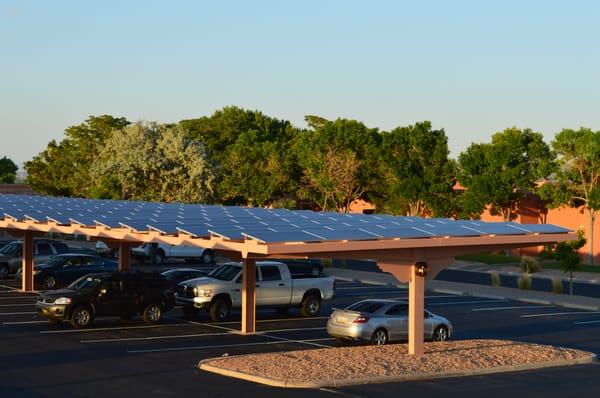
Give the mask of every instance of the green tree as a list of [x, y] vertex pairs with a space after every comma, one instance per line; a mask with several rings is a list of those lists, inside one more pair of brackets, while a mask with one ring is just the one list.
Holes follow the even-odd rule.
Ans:
[[[28, 175], [26, 182], [34, 187], [38, 192], [53, 195], [95, 197], [94, 188], [90, 184], [90, 169], [96, 157], [102, 148], [106, 139], [115, 129], [120, 130], [130, 123], [124, 118], [118, 118], [108, 115], [90, 116], [84, 123], [70, 127], [65, 130], [65, 137], [59, 144], [53, 139], [48, 145], [46, 149], [25, 164]], [[107, 180], [104, 184], [107, 188], [112, 184]]]
[[552, 142], [552, 146], [558, 157], [559, 167], [553, 178], [540, 188], [540, 195], [548, 200], [551, 207], [556, 207], [566, 204], [576, 207], [583, 206], [587, 212], [589, 224], [588, 228], [590, 241], [589, 250], [589, 263], [594, 264], [593, 244], [594, 240], [594, 226], [600, 207], [600, 131], [594, 132], [587, 128], [580, 128], [579, 130], [565, 129], [558, 133]]
[[[381, 137], [377, 129], [368, 128], [362, 123], [354, 120], [342, 119], [330, 121], [314, 116], [308, 116], [309, 130], [302, 132], [294, 144], [294, 151], [298, 163], [302, 170], [303, 175], [302, 182], [298, 193], [301, 198], [312, 200], [328, 208], [330, 201], [335, 210], [348, 211], [349, 204], [356, 198], [368, 198], [375, 193], [375, 188], [380, 182], [381, 174], [380, 153], [379, 148]], [[345, 171], [343, 175], [332, 176], [331, 171], [337, 169]]]
[[296, 191], [297, 183], [295, 164], [287, 147], [288, 139], [277, 139], [265, 141], [264, 137], [260, 137], [260, 133], [255, 130], [251, 130], [240, 134], [235, 143], [228, 147], [219, 171], [221, 176], [219, 187], [220, 199], [231, 203], [255, 206], [263, 206], [270, 205]]
[[569, 241], [559, 242], [554, 249], [554, 258], [559, 261], [559, 265], [562, 271], [569, 274], [570, 290], [570, 295], [573, 295], [573, 285], [574, 273], [578, 270], [581, 263], [581, 260], [578, 254], [578, 250], [586, 244], [586, 240], [582, 231], [578, 231], [578, 239], [574, 241]]
[[459, 157], [459, 165], [458, 176], [459, 180], [466, 190], [462, 197], [463, 205], [469, 212], [483, 211], [486, 205], [490, 205], [490, 212], [494, 215], [501, 215], [505, 221], [509, 221], [518, 202], [522, 200], [524, 194], [535, 189], [536, 180], [547, 177], [554, 169], [553, 154], [549, 147], [543, 140], [542, 134], [534, 132], [529, 129], [518, 129], [513, 127], [493, 135], [491, 143], [473, 143]]
[[120, 198], [139, 200], [194, 203], [211, 201], [214, 190], [214, 175], [204, 147], [200, 141], [187, 138], [185, 133], [179, 126], [168, 126], [151, 123], [136, 123], [121, 130], [115, 130], [107, 140], [92, 169], [92, 180], [97, 187], [109, 180], [118, 190]]
[[454, 195], [452, 188], [455, 182], [454, 171], [454, 164], [448, 157], [449, 153], [447, 139], [444, 130], [432, 130], [431, 123], [427, 121], [404, 127], [398, 127], [390, 132], [382, 133], [381, 153], [385, 166], [385, 175], [377, 204], [387, 211], [396, 214], [403, 214], [415, 216], [423, 216], [435, 214], [442, 215], [447, 215], [453, 210], [448, 204], [452, 202]]
[[0, 183], [5, 184], [14, 184], [16, 180], [16, 173], [18, 168], [14, 162], [10, 159], [5, 156], [0, 159]]

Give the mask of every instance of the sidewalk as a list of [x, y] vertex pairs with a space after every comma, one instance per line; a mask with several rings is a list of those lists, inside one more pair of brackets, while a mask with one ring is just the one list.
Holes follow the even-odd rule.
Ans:
[[[483, 272], [488, 273], [495, 271], [502, 275], [507, 275], [518, 276], [522, 275], [520, 264], [513, 263], [505, 264], [489, 264], [456, 260], [454, 263], [449, 269], [459, 270], [469, 272]], [[569, 280], [568, 275], [560, 270], [554, 269], [542, 269], [530, 276], [549, 279], [562, 279], [564, 282]], [[575, 272], [574, 282], [585, 283], [600, 284], [600, 273], [582, 272]], [[543, 263], [541, 265], [543, 268]]]
[[[560, 295], [547, 292], [488, 286], [484, 285], [431, 280], [426, 280], [426, 290], [442, 293], [500, 300], [504, 299], [544, 305], [555, 305], [568, 308], [592, 311], [600, 311], [600, 299], [596, 298], [580, 296], [571, 296], [564, 294]], [[370, 284], [407, 288], [407, 284], [399, 283], [392, 275], [385, 273], [378, 273], [336, 268], [326, 268], [325, 273], [338, 279], [348, 281], [355, 281]]]

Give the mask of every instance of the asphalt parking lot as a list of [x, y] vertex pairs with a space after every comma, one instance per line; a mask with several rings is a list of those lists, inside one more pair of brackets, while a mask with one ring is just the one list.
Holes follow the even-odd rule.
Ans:
[[[168, 313], [162, 325], [147, 326], [138, 319], [123, 321], [117, 318], [100, 318], [91, 329], [75, 330], [66, 324], [52, 325], [35, 314], [34, 305], [37, 295], [18, 292], [15, 282], [1, 280], [0, 289], [0, 397], [87, 397], [104, 395], [114, 397], [129, 396], [178, 396], [193, 394], [211, 397], [230, 396], [241, 393], [253, 396], [304, 396], [308, 392], [300, 390], [283, 390], [227, 378], [196, 370], [196, 364], [202, 359], [226, 355], [318, 348], [335, 346], [336, 342], [326, 334], [325, 325], [332, 307], [344, 307], [356, 301], [370, 297], [403, 299], [407, 297], [407, 290], [348, 282], [338, 282], [334, 301], [324, 305], [321, 318], [301, 318], [296, 309], [283, 316], [270, 309], [257, 309], [257, 334], [250, 336], [238, 335], [240, 314], [234, 311], [230, 322], [212, 323], [205, 313], [193, 321], [185, 319], [179, 307]], [[600, 313], [548, 306], [426, 292], [426, 308], [453, 321], [456, 339], [473, 338], [505, 338], [584, 349], [600, 354]], [[364, 386], [310, 392], [319, 396], [380, 397], [417, 393], [421, 396], [458, 395], [481, 393], [493, 396], [538, 396], [542, 390], [545, 396], [589, 396], [600, 391], [600, 382], [596, 376], [600, 368], [597, 364], [576, 367], [519, 373], [417, 382]]]

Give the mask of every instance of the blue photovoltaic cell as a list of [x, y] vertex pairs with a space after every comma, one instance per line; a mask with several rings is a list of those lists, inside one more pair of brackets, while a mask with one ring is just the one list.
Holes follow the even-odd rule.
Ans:
[[194, 205], [170, 203], [133, 202], [118, 200], [100, 200], [0, 194], [0, 219], [5, 214], [18, 220], [28, 218], [41, 222], [52, 220], [65, 225], [76, 223], [88, 226], [103, 225], [113, 228], [124, 227], [143, 232], [151, 229], [167, 234], [187, 233], [199, 237], [208, 237], [212, 233], [231, 239], [241, 240], [248, 236], [267, 242], [348, 240], [432, 238], [449, 236], [460, 237], [490, 235], [523, 235], [531, 233], [549, 234], [570, 232], [565, 228], [543, 224], [524, 224], [467, 220], [453, 220], [445, 218], [424, 219], [417, 217], [400, 217], [388, 215], [341, 214], [332, 212], [292, 211], [285, 209], [274, 209], [229, 207], [217, 205]]

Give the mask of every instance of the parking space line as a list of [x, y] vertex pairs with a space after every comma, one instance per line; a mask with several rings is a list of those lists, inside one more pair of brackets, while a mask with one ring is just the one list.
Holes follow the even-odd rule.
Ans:
[[549, 308], [556, 307], [552, 305], [535, 305], [533, 306], [521, 306], [503, 307], [499, 307], [477, 308], [470, 310], [472, 311], [491, 311], [502, 310], [523, 309], [532, 309]]
[[509, 300], [474, 300], [472, 301], [447, 302], [439, 303], [430, 303], [426, 305], [429, 306], [433, 306], [452, 305], [476, 304], [491, 303], [498, 303], [509, 302]]
[[155, 340], [183, 338], [202, 337], [209, 336], [207, 337], [216, 336], [233, 335], [237, 333], [229, 332], [216, 332], [214, 333], [203, 333], [180, 335], [158, 336], [132, 337], [132, 338], [99, 339], [81, 340], [80, 343], [108, 343], [113, 342], [136, 341]]
[[[291, 321], [299, 321], [318, 320], [322, 320], [330, 318], [328, 317], [301, 317], [297, 318], [287, 318], [265, 319], [257, 320], [256, 323], [272, 322]], [[217, 325], [226, 325], [230, 324], [231, 325], [240, 323], [240, 321], [230, 321], [226, 322], [221, 322]], [[175, 319], [179, 319], [177, 318], [172, 318]]]
[[195, 350], [217, 348], [228, 348], [249, 346], [266, 345], [282, 344], [295, 343], [301, 344], [303, 343], [307, 344], [312, 342], [323, 341], [327, 341], [336, 340], [333, 338], [320, 338], [318, 339], [308, 339], [300, 341], [292, 340], [282, 340], [262, 342], [250, 343], [240, 343], [234, 344], [216, 345], [194, 346], [182, 347], [178, 347], [158, 349], [135, 350], [131, 350], [125, 351], [130, 354], [159, 352], [182, 351]]
[[6, 307], [23, 306], [31, 306], [34, 304], [32, 303], [19, 303], [15, 304], [0, 304], [0, 307]]
[[16, 312], [4, 313], [0, 312], [0, 316], [18, 315], [33, 315], [37, 313], [35, 312]]
[[35, 303], [36, 297], [30, 297], [26, 296], [20, 297], [11, 296], [3, 297], [5, 296], [0, 296], [0, 300], [18, 300], [25, 299], [34, 300]]
[[310, 342], [307, 340], [297, 340], [289, 339], [281, 337], [268, 335], [264, 335], [267, 337], [281, 341], [286, 342], [292, 342], [304, 344], [318, 347], [323, 348], [332, 348], [329, 346], [312, 342]]
[[8, 322], [4, 322], [1, 324], [6, 325], [18, 325], [33, 324], [48, 323], [48, 321], [46, 320], [40, 320], [38, 321], [26, 321]]
[[98, 331], [112, 331], [136, 329], [146, 329], [164, 327], [176, 327], [189, 326], [186, 324], [169, 324], [147, 325], [130, 326], [116, 327], [107, 327], [84, 329], [72, 329], [50, 330], [41, 331], [38, 333], [45, 334], [50, 334], [73, 333], [95, 332]]
[[8, 286], [6, 285], [0, 284], [0, 288], [1, 287], [8, 289], [9, 291], [22, 290], [15, 287]]
[[600, 320], [596, 320], [592, 321], [588, 321], [576, 322], [573, 324], [576, 325], [591, 324], [600, 323]]
[[572, 315], [593, 314], [599, 314], [600, 312], [600, 311], [574, 311], [572, 312], [558, 312], [554, 313], [536, 314], [522, 315], [519, 317], [524, 318], [540, 317], [547, 316], [551, 316]]

